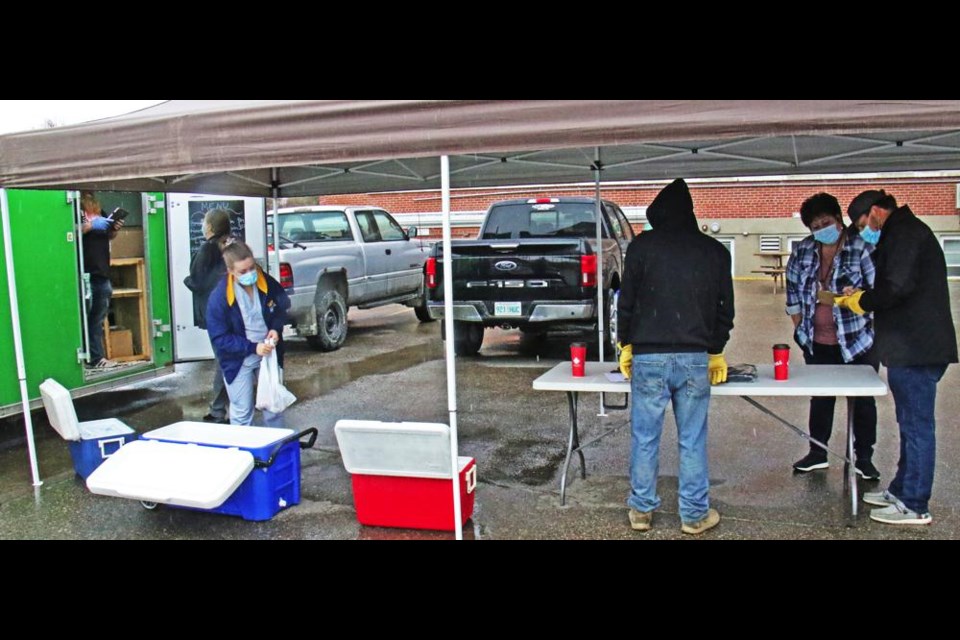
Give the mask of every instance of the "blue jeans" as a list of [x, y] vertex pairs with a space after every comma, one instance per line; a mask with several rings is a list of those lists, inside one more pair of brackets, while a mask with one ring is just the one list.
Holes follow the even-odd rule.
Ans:
[[[231, 424], [248, 426], [253, 424], [253, 418], [255, 406], [255, 385], [259, 374], [260, 356], [253, 354], [246, 357], [240, 370], [232, 383], [228, 383], [224, 380], [230, 402], [229, 412]], [[262, 411], [263, 417], [263, 426], [281, 428], [285, 426], [283, 414], [277, 414], [267, 411]]]
[[103, 276], [90, 274], [91, 298], [87, 303], [87, 311], [89, 346], [89, 362], [92, 366], [106, 357], [103, 344], [103, 321], [107, 317], [112, 291], [111, 280]]
[[656, 491], [659, 462], [659, 446], [667, 403], [672, 402], [678, 433], [679, 461], [679, 510], [682, 522], [691, 524], [705, 518], [709, 507], [709, 487], [707, 449], [707, 418], [710, 396], [710, 386], [707, 369], [708, 358], [706, 352], [696, 353], [643, 354], [633, 356], [631, 383], [631, 424], [632, 430], [630, 471], [631, 491], [627, 505], [644, 513], [658, 508], [662, 502]]
[[946, 369], [946, 365], [927, 366], [888, 367], [888, 379], [894, 399], [900, 435], [900, 454], [897, 473], [887, 489], [909, 509], [920, 514], [927, 512], [933, 484], [936, 446], [935, 433], [935, 412], [936, 388]]
[[229, 400], [222, 371], [220, 365], [219, 361], [215, 356], [214, 361], [214, 371], [212, 387], [212, 400], [209, 406], [209, 413], [216, 418], [221, 419], [227, 417]]

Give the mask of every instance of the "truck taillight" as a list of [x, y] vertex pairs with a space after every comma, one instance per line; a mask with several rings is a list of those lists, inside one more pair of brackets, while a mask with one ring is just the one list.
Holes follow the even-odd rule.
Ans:
[[426, 284], [427, 288], [434, 289], [437, 287], [436, 272], [436, 257], [429, 257], [426, 262], [425, 266]]
[[597, 255], [583, 255], [581, 258], [581, 286], [597, 286], [597, 281], [596, 271], [597, 267]]
[[280, 263], [280, 284], [285, 289], [293, 288], [294, 284], [293, 273], [291, 266], [287, 263]]
[[539, 204], [556, 203], [560, 202], [558, 198], [534, 198], [526, 200], [528, 204]]

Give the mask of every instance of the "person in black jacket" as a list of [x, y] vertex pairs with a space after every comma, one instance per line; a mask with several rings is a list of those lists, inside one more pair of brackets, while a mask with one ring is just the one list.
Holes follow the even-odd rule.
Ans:
[[[226, 273], [226, 267], [222, 255], [223, 248], [232, 242], [230, 214], [224, 209], [218, 208], [207, 211], [203, 220], [203, 232], [205, 240], [191, 260], [189, 275], [185, 278], [184, 283], [193, 294], [194, 323], [196, 327], [206, 330], [206, 311], [209, 295]], [[219, 361], [215, 355], [212, 400], [207, 414], [203, 416], [203, 421], [226, 424], [230, 421], [227, 415], [229, 401]]]
[[646, 210], [653, 231], [638, 235], [628, 247], [618, 306], [619, 329], [622, 343], [621, 370], [632, 381], [630, 489], [628, 516], [633, 530], [650, 530], [653, 512], [661, 503], [656, 491], [660, 439], [667, 402], [672, 402], [677, 425], [680, 459], [679, 482], [679, 508], [683, 533], [700, 534], [718, 524], [721, 515], [710, 506], [707, 458], [707, 418], [711, 385], [726, 381], [727, 366], [722, 353], [733, 327], [734, 307], [730, 253], [717, 241], [700, 233], [697, 225], [691, 196], [684, 180], [678, 179], [663, 189]]
[[889, 385], [894, 398], [900, 434], [900, 455], [897, 472], [887, 490], [863, 495], [864, 502], [882, 507], [871, 511], [870, 519], [890, 524], [929, 524], [932, 520], [928, 507], [934, 477], [935, 457], [935, 412], [936, 388], [948, 364], [958, 362], [957, 341], [951, 313], [944, 252], [931, 229], [914, 215], [908, 206], [898, 207], [895, 198], [881, 190], [869, 190], [858, 195], [850, 204], [847, 212], [853, 220], [868, 213], [868, 226], [874, 233], [881, 232], [873, 255], [876, 266], [875, 284], [872, 290], [843, 290], [846, 295], [837, 298], [836, 303], [859, 314], [874, 312], [875, 342], [880, 360], [887, 368]]
[[86, 366], [90, 369], [111, 369], [119, 364], [105, 357], [103, 322], [107, 317], [113, 289], [110, 278], [110, 241], [114, 239], [123, 224], [122, 220], [113, 221], [112, 216], [104, 216], [100, 204], [92, 191], [82, 191], [80, 201], [82, 215], [81, 224], [84, 272], [88, 274], [91, 296], [86, 302], [89, 345], [89, 358]]

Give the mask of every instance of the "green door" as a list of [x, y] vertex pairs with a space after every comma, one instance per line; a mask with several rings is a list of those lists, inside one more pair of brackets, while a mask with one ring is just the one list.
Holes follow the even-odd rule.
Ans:
[[170, 300], [166, 205], [164, 194], [160, 193], [144, 194], [145, 248], [150, 292], [154, 363], [157, 368], [172, 364], [173, 360], [173, 353], [171, 323], [171, 304]]
[[[82, 366], [78, 360], [78, 350], [83, 344], [79, 289], [79, 275], [73, 205], [64, 191], [39, 191], [9, 190], [8, 194], [12, 246], [15, 268], [20, 320], [29, 394], [32, 399], [39, 396], [38, 384], [48, 377], [52, 377], [69, 389], [83, 384]], [[2, 284], [0, 295], [0, 406], [20, 402], [5, 264], [0, 264], [0, 280]]]

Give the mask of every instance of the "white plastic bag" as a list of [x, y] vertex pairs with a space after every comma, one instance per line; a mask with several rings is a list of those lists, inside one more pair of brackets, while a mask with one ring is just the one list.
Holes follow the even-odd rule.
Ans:
[[268, 411], [274, 413], [280, 413], [296, 401], [296, 397], [281, 383], [276, 351], [272, 350], [267, 356], [262, 357], [259, 374], [255, 405], [256, 409]]

